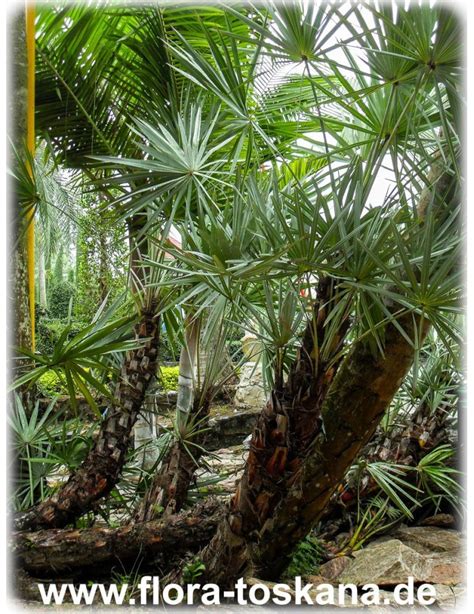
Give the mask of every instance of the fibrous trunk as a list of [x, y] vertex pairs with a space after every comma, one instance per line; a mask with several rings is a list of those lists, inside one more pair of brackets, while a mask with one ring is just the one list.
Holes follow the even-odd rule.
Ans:
[[140, 347], [128, 352], [121, 370], [121, 374], [115, 390], [113, 403], [103, 421], [97, 438], [93, 447], [81, 465], [70, 477], [66, 484], [59, 489], [53, 496], [31, 509], [18, 515], [14, 521], [15, 530], [33, 530], [63, 527], [91, 509], [97, 500], [109, 493], [117, 482], [124, 464], [130, 440], [131, 431], [144, 400], [147, 389], [156, 374], [159, 336], [159, 319], [155, 316], [156, 304], [152, 301], [150, 307], [142, 312], [140, 321], [136, 328], [136, 338], [143, 341]]
[[213, 500], [208, 500], [203, 504], [187, 511], [164, 520], [134, 524], [118, 528], [65, 529], [43, 530], [31, 533], [21, 533], [14, 535], [12, 551], [22, 567], [32, 573], [47, 575], [65, 571], [82, 573], [86, 569], [103, 570], [114, 565], [119, 561], [123, 564], [128, 562], [135, 563], [139, 557], [150, 562], [158, 557], [164, 561], [189, 552], [195, 552], [209, 541], [215, 531], [219, 517], [222, 512], [222, 505]]
[[[389, 433], [380, 428], [359, 456], [368, 464], [380, 462], [387, 463], [393, 463], [414, 469], [425, 456], [440, 445], [454, 444], [453, 431], [450, 425], [451, 416], [446, 407], [441, 406], [433, 411], [427, 401], [422, 401], [411, 415], [403, 422], [393, 427]], [[367, 471], [354, 475], [349, 472], [332, 497], [323, 514], [322, 520], [327, 519], [333, 520], [349, 510], [358, 502], [371, 496], [381, 490], [377, 483]], [[409, 481], [410, 475], [405, 478]]]
[[[421, 345], [429, 329], [429, 322], [410, 312], [398, 318], [398, 328], [391, 323], [386, 326], [383, 354], [375, 354], [364, 338], [355, 343], [333, 381], [334, 369], [327, 370], [318, 365], [318, 370], [308, 371], [309, 385], [291, 386], [299, 380], [291, 373], [283, 397], [277, 389], [262, 413], [252, 438], [251, 448], [245, 471], [214, 538], [202, 553], [202, 559], [206, 566], [206, 577], [222, 585], [231, 585], [239, 576], [252, 575], [264, 579], [276, 579], [285, 568], [295, 547], [321, 517], [332, 494], [359, 453], [372, 437], [376, 428], [413, 363], [416, 343]], [[433, 205], [432, 215], [445, 216], [456, 194], [456, 185], [442, 163], [435, 163], [428, 176], [428, 185], [421, 195], [418, 211], [419, 219], [423, 220], [429, 205]], [[306, 391], [311, 391], [315, 410], [311, 413], [300, 401], [307, 398]], [[300, 442], [300, 451], [293, 456], [291, 452], [296, 442]], [[307, 434], [304, 440], [295, 436], [298, 430]], [[313, 327], [317, 329], [318, 317], [313, 317]], [[311, 348], [306, 348], [306, 354], [312, 357]], [[292, 371], [299, 372], [298, 361]], [[305, 335], [302, 351], [307, 346]]]
[[[284, 569], [295, 546], [309, 531], [322, 514], [331, 495], [362, 448], [370, 440], [381, 418], [413, 362], [415, 348], [391, 325], [387, 331], [383, 357], [375, 356], [363, 342], [356, 343], [341, 367], [321, 407], [321, 419], [325, 429], [318, 429], [296, 471], [288, 468], [276, 485], [280, 492], [269, 507], [262, 496], [255, 498], [254, 493], [264, 478], [267, 484], [272, 485], [272, 476], [267, 465], [258, 464], [255, 472], [249, 464], [224, 520], [220, 523], [217, 534], [203, 553], [202, 558], [206, 565], [206, 576], [218, 583], [228, 584], [241, 575], [251, 573], [262, 579], [276, 578]], [[408, 331], [412, 330], [411, 314], [402, 323]], [[260, 437], [257, 431], [252, 438]]]
[[[155, 475], [150, 487], [145, 494], [134, 517], [135, 522], [149, 521], [157, 518], [162, 514], [166, 515], [173, 514], [181, 510], [186, 500], [189, 487], [193, 479], [202, 451], [200, 444], [202, 439], [199, 433], [209, 413], [209, 403], [207, 399], [195, 394], [195, 383], [196, 379], [195, 368], [197, 358], [200, 332], [200, 319], [190, 315], [185, 320], [185, 342], [180, 356], [176, 418], [176, 429], [180, 436], [174, 441]], [[193, 434], [197, 430], [199, 434]]]
[[[337, 332], [330, 339], [324, 338], [327, 334], [326, 320], [338, 299], [338, 281], [323, 277], [318, 284], [317, 299], [296, 360], [292, 367], [287, 383], [275, 388], [266, 406], [260, 415], [252, 437], [249, 454], [244, 474], [230, 503], [228, 513], [220, 525], [217, 535], [204, 551], [202, 557], [206, 567], [206, 578], [226, 585], [249, 570], [253, 546], [260, 544], [265, 533], [274, 521], [276, 509], [285, 505], [286, 498], [293, 484], [297, 483], [306, 458], [311, 452], [315, 436], [321, 430], [321, 410], [324, 399], [337, 371], [342, 344], [349, 325], [348, 318], [342, 318]], [[279, 537], [273, 534], [272, 538], [279, 544]]]
[[[187, 440], [178, 439], [172, 444], [165, 458], [153, 479], [152, 484], [145, 494], [134, 518], [134, 522], [143, 522], [152, 520], [162, 515], [167, 516], [181, 510], [186, 501], [189, 488], [193, 480], [202, 452], [203, 434], [199, 432], [203, 427], [203, 423], [209, 414], [209, 403], [197, 397], [194, 402], [192, 410], [184, 417], [178, 415], [177, 419], [184, 421], [181, 423], [184, 430], [189, 425], [189, 435], [183, 435]], [[193, 435], [193, 425], [199, 433]]]

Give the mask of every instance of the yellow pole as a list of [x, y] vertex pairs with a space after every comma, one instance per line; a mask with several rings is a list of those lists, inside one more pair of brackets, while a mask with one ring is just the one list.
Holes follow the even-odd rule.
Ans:
[[[35, 8], [34, 4], [27, 1], [26, 8], [26, 32], [27, 54], [27, 148], [33, 159], [35, 152]], [[28, 278], [28, 287], [31, 330], [31, 337], [32, 351], [35, 351], [35, 234], [34, 211], [32, 208], [27, 226], [26, 243]], [[30, 167], [30, 175], [33, 171]]]

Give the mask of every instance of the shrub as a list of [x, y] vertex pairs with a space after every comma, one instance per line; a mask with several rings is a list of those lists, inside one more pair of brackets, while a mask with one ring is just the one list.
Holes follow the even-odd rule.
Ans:
[[73, 285], [67, 281], [61, 281], [51, 284], [48, 297], [49, 311], [52, 318], [67, 318], [70, 310], [70, 304], [74, 297], [75, 293], [75, 289]]
[[167, 367], [165, 366], [160, 368], [159, 377], [159, 382], [162, 389], [167, 392], [177, 390], [178, 386], [179, 366], [175, 366]]
[[[55, 345], [67, 325], [67, 320], [63, 320], [55, 318], [51, 318], [40, 316], [37, 320], [36, 324], [37, 346], [38, 352], [45, 354], [52, 354]], [[78, 321], [74, 321], [69, 324], [70, 328], [68, 335], [68, 338], [70, 338], [79, 332], [86, 324]]]
[[163, 328], [161, 332], [160, 337], [159, 355], [162, 362], [174, 362], [179, 360], [179, 349], [174, 348], [170, 341], [165, 329]]
[[53, 371], [48, 371], [41, 376], [38, 381], [38, 386], [40, 390], [44, 395], [48, 397], [52, 397], [58, 395], [67, 395], [67, 388], [65, 384], [61, 378]]

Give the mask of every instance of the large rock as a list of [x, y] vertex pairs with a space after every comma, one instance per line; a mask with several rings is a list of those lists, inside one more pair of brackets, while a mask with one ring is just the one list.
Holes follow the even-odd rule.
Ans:
[[320, 566], [319, 570], [319, 574], [323, 577], [328, 580], [334, 580], [338, 578], [341, 574], [348, 566], [352, 561], [351, 557], [343, 556], [339, 556], [332, 559]]
[[430, 526], [417, 526], [415, 527], [401, 527], [391, 534], [391, 537], [401, 540], [404, 544], [409, 546], [421, 554], [448, 553], [459, 554], [463, 552], [464, 547], [460, 531]]
[[337, 579], [342, 583], [354, 583], [360, 586], [364, 584], [373, 582], [381, 586], [391, 586], [406, 582], [408, 577], [412, 576], [415, 582], [423, 582], [451, 586], [463, 583], [465, 571], [465, 557], [464, 546], [461, 534], [457, 531], [432, 527], [402, 527], [389, 536], [374, 542], [361, 551], [354, 553], [354, 559]]
[[466, 591], [465, 586], [460, 585], [456, 586], [448, 586], [440, 584], [436, 584], [434, 585], [436, 592], [436, 603], [441, 610], [452, 610], [462, 605], [466, 595]]
[[414, 550], [425, 556], [430, 565], [430, 570], [426, 581], [435, 584], [441, 584], [453, 586], [463, 582], [465, 578], [465, 565], [466, 559], [465, 546], [460, 532], [455, 530], [424, 526], [416, 527], [401, 527], [392, 535]]
[[237, 445], [242, 443], [243, 439], [252, 432], [257, 420], [260, 410], [236, 411], [232, 414], [221, 416], [217, 416], [209, 420], [208, 429], [206, 433], [204, 446], [209, 451], [219, 450], [218, 449]]
[[451, 528], [455, 528], [456, 524], [456, 518], [451, 514], [443, 513], [439, 513], [425, 519], [420, 524], [424, 526], [440, 527]]
[[431, 569], [425, 557], [395, 538], [383, 542], [371, 544], [366, 548], [355, 553], [355, 558], [342, 573], [338, 578], [339, 583], [351, 583], [360, 586], [370, 583], [374, 583], [380, 586], [392, 586], [406, 581], [409, 576], [413, 576], [416, 582], [423, 582]]
[[262, 409], [266, 402], [267, 398], [263, 382], [263, 376], [262, 367], [260, 362], [247, 362], [242, 365], [240, 376], [240, 380], [236, 390], [234, 401], [235, 407], [247, 408]]

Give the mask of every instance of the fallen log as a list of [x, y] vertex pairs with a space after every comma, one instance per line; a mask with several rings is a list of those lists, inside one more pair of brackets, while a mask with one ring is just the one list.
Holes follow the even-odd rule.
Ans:
[[185, 512], [159, 520], [129, 525], [118, 528], [62, 529], [41, 530], [36, 532], [14, 533], [11, 550], [20, 567], [35, 574], [54, 574], [94, 568], [104, 570], [119, 562], [136, 561], [140, 556], [144, 560], [152, 560], [158, 557], [167, 559], [190, 552], [196, 552], [209, 542], [215, 532], [221, 513], [222, 506], [217, 500], [209, 499], [205, 502]]

